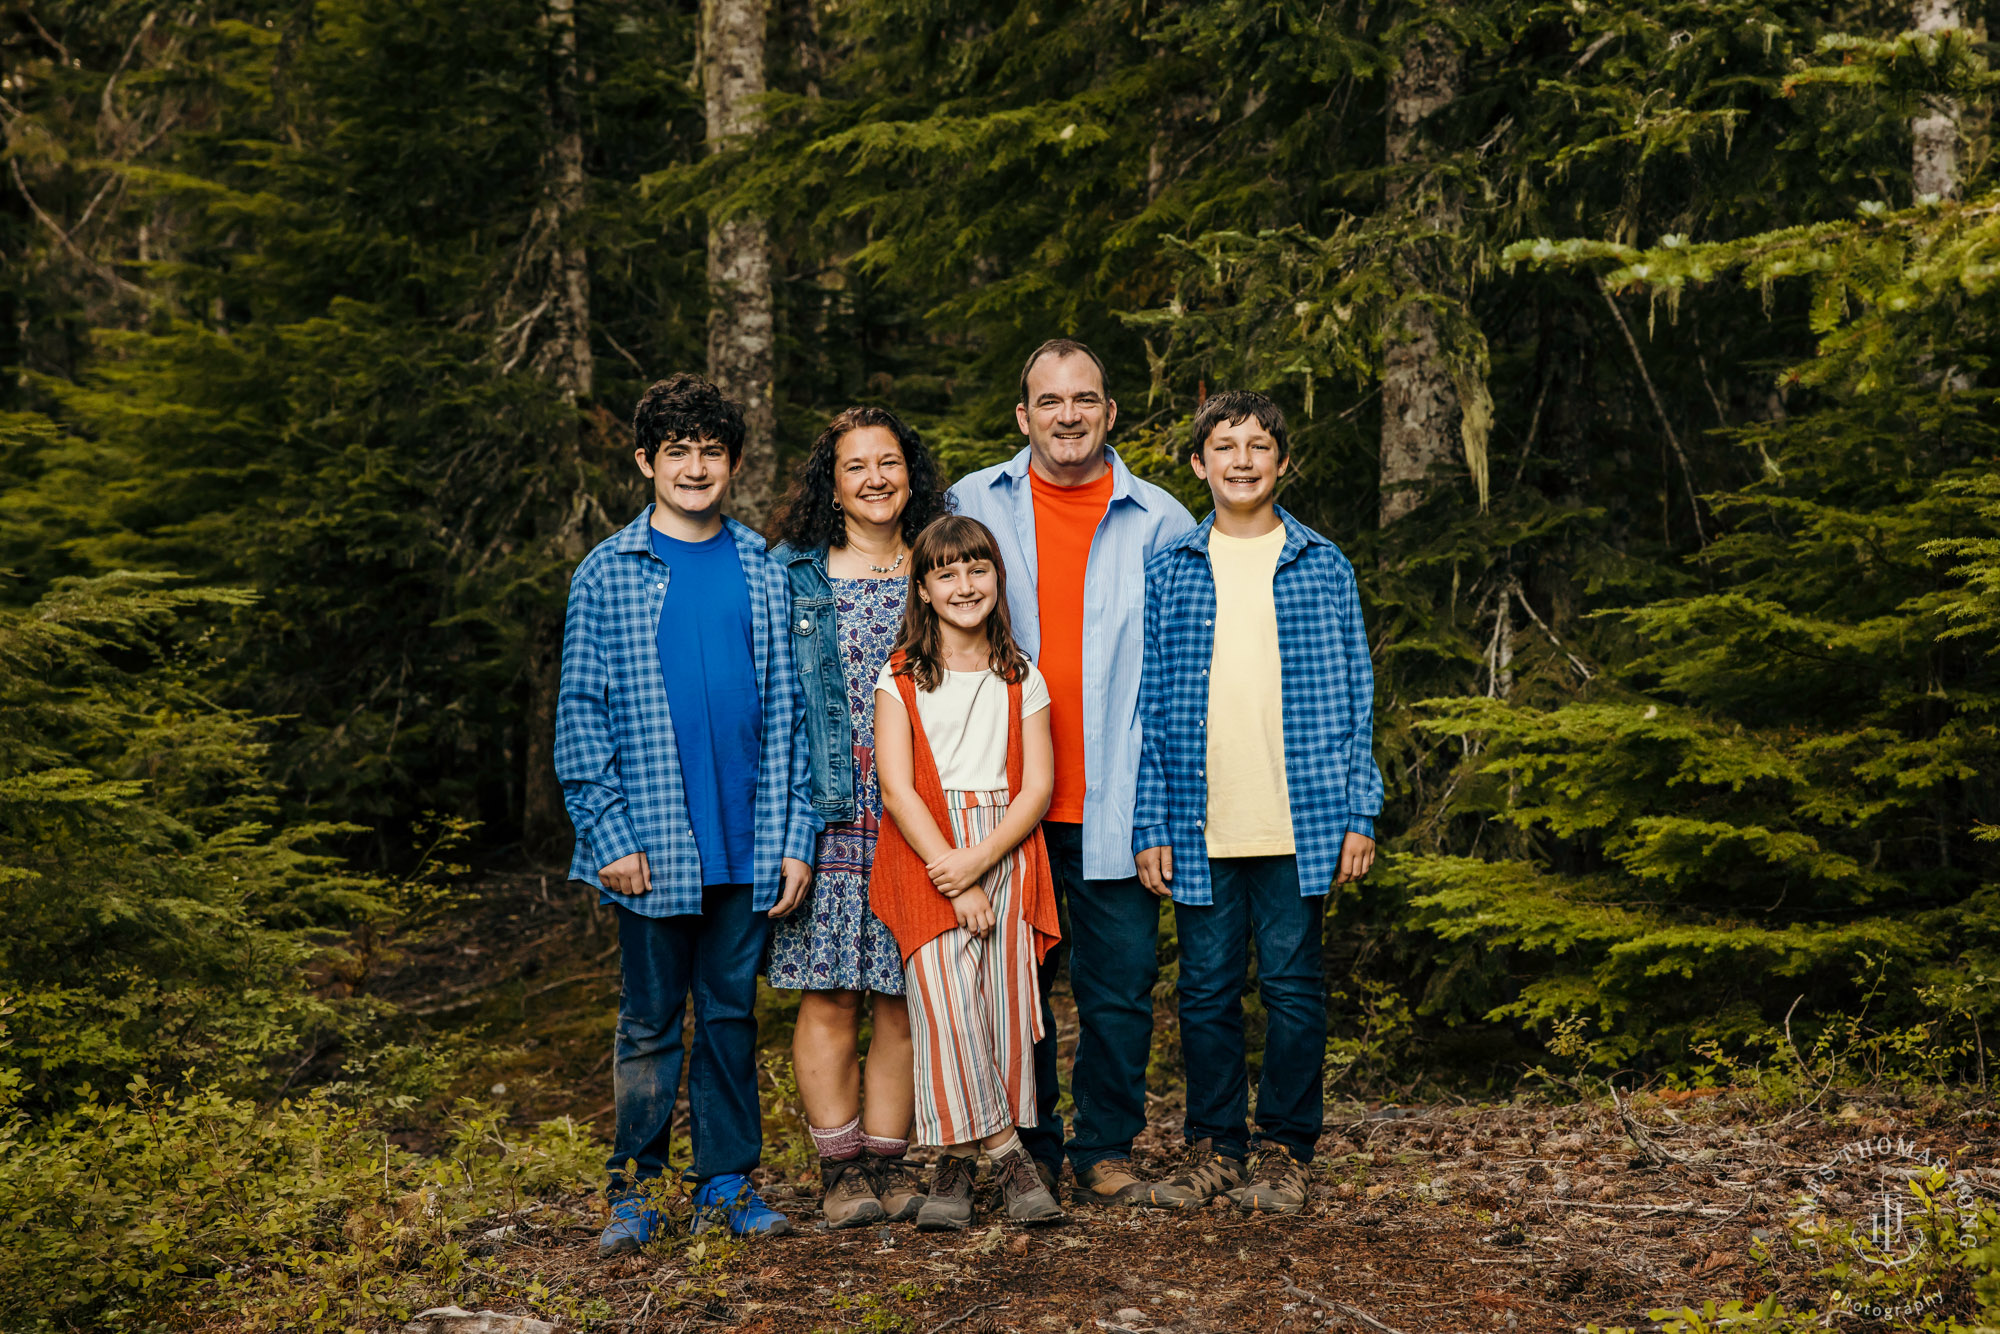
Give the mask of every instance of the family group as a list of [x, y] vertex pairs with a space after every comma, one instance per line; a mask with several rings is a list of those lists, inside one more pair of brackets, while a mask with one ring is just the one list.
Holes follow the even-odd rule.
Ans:
[[[1101, 359], [1081, 342], [1056, 339], [1023, 366], [1016, 418], [1027, 448], [946, 488], [920, 435], [883, 407], [848, 408], [819, 435], [767, 542], [722, 512], [744, 448], [742, 409], [701, 377], [678, 374], [647, 389], [634, 413], [635, 457], [654, 500], [574, 571], [563, 650], [555, 761], [577, 838], [571, 872], [615, 908], [622, 954], [605, 1256], [640, 1248], [662, 1225], [660, 1192], [685, 1056], [695, 1228], [764, 1235], [792, 1230], [751, 1181], [763, 1148], [756, 1049], [758, 977], [799, 995], [792, 1063], [820, 1161], [826, 1226], [909, 1220], [926, 1230], [968, 1227], [982, 1149], [1010, 1220], [1060, 1222], [1066, 1158], [1080, 1203], [1193, 1208], [1222, 1196], [1247, 1212], [1298, 1212], [1321, 1127], [1326, 1014], [1321, 935], [1326, 894], [1370, 870], [1383, 784], [1372, 754], [1372, 671], [1352, 567], [1337, 547], [1274, 502], [1290, 453], [1284, 414], [1268, 397], [1236, 390], [1206, 397], [1189, 433], [1187, 461], [1214, 501], [1200, 524], [1166, 491], [1134, 476], [1107, 441], [1117, 419]], [[1131, 1156], [1145, 1117], [1162, 899], [1171, 899], [1178, 940], [1177, 1013], [1186, 1068], [1185, 1162], [1171, 1178], [1142, 1175]], [[1252, 1133], [1243, 1009], [1252, 939], [1268, 1028]], [[1065, 1136], [1051, 990], [1066, 958], [1078, 1021]], [[909, 1148], [939, 1147], [927, 1184]]]

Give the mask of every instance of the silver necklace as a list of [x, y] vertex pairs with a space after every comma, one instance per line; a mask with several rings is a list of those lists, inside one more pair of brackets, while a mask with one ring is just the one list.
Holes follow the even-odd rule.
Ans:
[[901, 567], [909, 553], [907, 547], [890, 565], [884, 566], [869, 564], [867, 568], [872, 572], [885, 575], [893, 573]]

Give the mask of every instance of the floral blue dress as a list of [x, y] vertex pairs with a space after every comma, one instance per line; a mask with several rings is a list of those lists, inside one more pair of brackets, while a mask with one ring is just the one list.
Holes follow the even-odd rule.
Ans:
[[875, 579], [832, 579], [840, 657], [853, 721], [857, 819], [829, 826], [819, 838], [813, 890], [799, 910], [773, 924], [767, 975], [773, 988], [869, 991], [892, 995], [904, 994], [901, 954], [891, 932], [870, 910], [868, 886], [883, 805], [873, 760], [875, 679], [891, 651], [902, 622], [908, 588], [905, 577]]

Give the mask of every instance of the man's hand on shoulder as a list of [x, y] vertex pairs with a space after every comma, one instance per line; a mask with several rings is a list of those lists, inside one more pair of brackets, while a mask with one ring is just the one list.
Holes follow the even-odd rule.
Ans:
[[648, 893], [651, 888], [649, 863], [645, 853], [641, 851], [623, 857], [600, 869], [599, 874], [603, 887], [615, 893], [632, 896]]
[[769, 911], [769, 915], [773, 920], [785, 917], [797, 909], [811, 887], [813, 874], [811, 866], [797, 858], [785, 857], [782, 862], [782, 886], [780, 899]]
[[1159, 898], [1170, 896], [1173, 876], [1173, 854], [1170, 846], [1161, 846], [1140, 851], [1136, 856], [1138, 875], [1146, 889]]
[[1335, 883], [1343, 884], [1362, 879], [1370, 870], [1375, 856], [1376, 844], [1372, 838], [1355, 832], [1348, 832], [1344, 839], [1339, 868]]

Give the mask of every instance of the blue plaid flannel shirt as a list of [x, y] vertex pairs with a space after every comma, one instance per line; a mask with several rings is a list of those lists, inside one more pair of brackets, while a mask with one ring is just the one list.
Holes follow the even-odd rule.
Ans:
[[[1286, 533], [1273, 581], [1281, 664], [1285, 769], [1302, 895], [1328, 893], [1346, 832], [1372, 836], [1384, 789], [1372, 752], [1373, 675], [1354, 573], [1339, 547], [1278, 508]], [[1214, 646], [1215, 584], [1207, 554], [1214, 514], [1147, 563], [1146, 645], [1139, 702], [1142, 747], [1133, 843], [1134, 853], [1165, 845], [1173, 848], [1172, 898], [1179, 903], [1204, 906], [1213, 902], [1204, 828], [1209, 794], [1205, 780], [1209, 671]]]
[[[693, 835], [657, 645], [657, 630], [670, 569], [651, 549], [649, 505], [629, 526], [601, 543], [579, 564], [570, 586], [557, 710], [554, 762], [577, 838], [570, 876], [600, 888], [601, 902], [618, 904], [649, 917], [701, 913], [703, 876]], [[809, 800], [810, 766], [803, 710], [791, 659], [788, 583], [784, 569], [767, 555], [764, 539], [735, 520], [725, 520], [745, 572], [753, 621], [753, 655], [764, 719], [754, 804], [753, 907], [766, 911], [781, 897], [783, 857], [812, 863], [822, 822]], [[598, 870], [639, 850], [648, 856], [652, 889], [630, 897], [603, 890]]]

